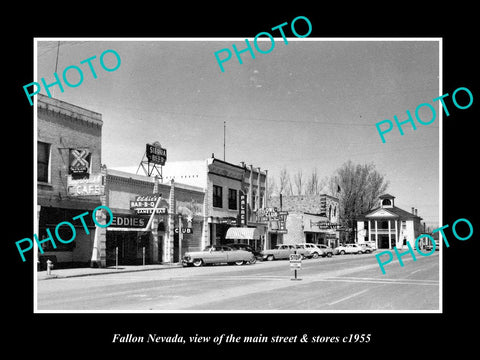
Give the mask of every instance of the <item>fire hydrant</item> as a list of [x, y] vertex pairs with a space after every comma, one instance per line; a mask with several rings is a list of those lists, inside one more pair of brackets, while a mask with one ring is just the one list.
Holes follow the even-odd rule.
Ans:
[[54, 266], [52, 261], [49, 258], [46, 262], [47, 266], [47, 275], [51, 275], [51, 270], [53, 267]]

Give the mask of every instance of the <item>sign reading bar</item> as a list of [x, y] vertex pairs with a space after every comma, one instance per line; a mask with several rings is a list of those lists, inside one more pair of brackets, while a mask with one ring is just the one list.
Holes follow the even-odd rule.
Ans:
[[[137, 196], [134, 201], [130, 201], [130, 209], [134, 210], [138, 214], [143, 214], [148, 215], [153, 213], [156, 204], [159, 198], [161, 198], [161, 194], [149, 194], [147, 195], [143, 195]], [[168, 209], [166, 207], [156, 208], [155, 211], [156, 214], [167, 214]]]
[[152, 144], [146, 144], [146, 156], [149, 162], [160, 165], [165, 165], [166, 160], [167, 156], [167, 152], [166, 149], [162, 148], [159, 143], [156, 143]]

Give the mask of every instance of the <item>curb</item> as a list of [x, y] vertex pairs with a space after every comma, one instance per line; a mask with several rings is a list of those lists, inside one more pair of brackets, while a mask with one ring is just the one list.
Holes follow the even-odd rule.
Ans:
[[124, 270], [124, 269], [120, 270], [112, 269], [107, 270], [104, 272], [82, 273], [66, 275], [53, 274], [49, 275], [45, 274], [40, 277], [37, 272], [37, 280], [41, 281], [62, 278], [82, 277], [91, 276], [101, 275], [114, 274], [124, 273], [139, 272], [146, 271], [163, 270], [168, 269], [179, 268], [184, 267], [180, 264], [173, 264], [175, 265], [170, 265], [162, 267], [154, 268], [143, 268], [137, 269], [133, 268]]

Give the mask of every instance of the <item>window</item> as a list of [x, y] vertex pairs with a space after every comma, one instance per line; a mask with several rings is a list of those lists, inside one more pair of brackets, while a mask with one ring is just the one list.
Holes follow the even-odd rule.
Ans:
[[222, 188], [221, 186], [213, 185], [213, 206], [216, 207], [222, 208]]
[[229, 189], [228, 198], [228, 209], [235, 210], [237, 210], [237, 190], [233, 189]]
[[392, 204], [391, 205], [391, 200], [389, 199], [385, 199], [382, 201], [382, 205], [385, 206], [391, 206]]
[[42, 142], [37, 142], [37, 181], [42, 182], [49, 182], [49, 170], [50, 150], [50, 144]]

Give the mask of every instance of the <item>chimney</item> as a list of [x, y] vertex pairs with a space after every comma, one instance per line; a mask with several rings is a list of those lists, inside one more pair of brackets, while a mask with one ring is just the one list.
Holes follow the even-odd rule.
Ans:
[[414, 214], [415, 209], [413, 206], [411, 209], [411, 213]]
[[415, 209], [415, 216], [418, 216], [418, 209]]

